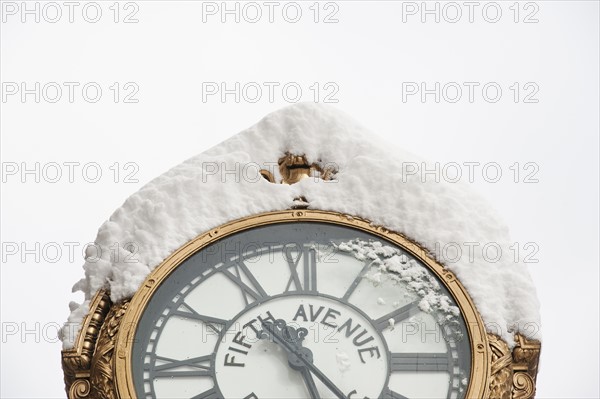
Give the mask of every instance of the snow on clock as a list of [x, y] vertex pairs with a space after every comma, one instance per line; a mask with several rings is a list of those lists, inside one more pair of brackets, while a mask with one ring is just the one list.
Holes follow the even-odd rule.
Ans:
[[[316, 104], [298, 104], [270, 114], [255, 126], [166, 172], [128, 199], [101, 228], [95, 245], [108, 247], [114, 242], [139, 244], [138, 263], [124, 262], [126, 256], [85, 263], [86, 277], [74, 286], [87, 295], [84, 304], [71, 304], [72, 313], [63, 331], [63, 369], [69, 398], [339, 398], [525, 398], [534, 396], [540, 345], [539, 332], [528, 327], [539, 325], [538, 302], [526, 268], [512, 260], [491, 264], [481, 256], [449, 263], [435, 254], [435, 244], [455, 241], [509, 243], [505, 227], [481, 199], [462, 185], [424, 182], [412, 175], [403, 174], [400, 164], [417, 158], [376, 141], [372, 135], [339, 111]], [[226, 178], [241, 165], [256, 165], [256, 178]], [[119, 251], [131, 255], [127, 245]]]

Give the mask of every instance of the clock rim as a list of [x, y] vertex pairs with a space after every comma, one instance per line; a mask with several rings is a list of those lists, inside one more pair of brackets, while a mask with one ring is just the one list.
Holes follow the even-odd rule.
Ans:
[[471, 345], [471, 366], [469, 382], [465, 398], [479, 398], [486, 397], [488, 393], [488, 381], [490, 374], [490, 362], [488, 350], [488, 340], [483, 321], [466, 289], [454, 275], [432, 257], [431, 253], [415, 242], [404, 235], [376, 225], [363, 218], [337, 212], [311, 209], [266, 212], [231, 221], [201, 234], [184, 244], [165, 259], [148, 275], [129, 303], [116, 338], [116, 355], [114, 359], [115, 373], [114, 371], [116, 393], [119, 398], [131, 398], [136, 397], [133, 378], [131, 357], [138, 323], [151, 298], [163, 281], [167, 279], [172, 272], [188, 258], [213, 242], [245, 230], [267, 225], [298, 222], [318, 222], [344, 226], [361, 230], [391, 242], [407, 251], [424, 263], [444, 285], [452, 295], [464, 318]]

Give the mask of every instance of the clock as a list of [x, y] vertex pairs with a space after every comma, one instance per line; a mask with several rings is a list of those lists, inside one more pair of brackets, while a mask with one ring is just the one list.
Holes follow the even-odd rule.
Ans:
[[[535, 293], [523, 267], [474, 257], [474, 262], [442, 265], [431, 252], [437, 239], [507, 240], [493, 218], [482, 216], [480, 203], [452, 185], [428, 185], [415, 180], [404, 186], [404, 174], [392, 173], [404, 159], [393, 152], [387, 159], [384, 149], [331, 109], [305, 103], [282, 110], [214, 150], [175, 167], [127, 201], [101, 229], [97, 239], [100, 248], [113, 248], [112, 240], [124, 243], [140, 241], [139, 263], [130, 264], [136, 248], [123, 244], [116, 256], [85, 264], [86, 277], [74, 286], [85, 293], [86, 302], [74, 306], [63, 332], [62, 364], [68, 398], [124, 399], [129, 398], [253, 399], [518, 398], [533, 398], [541, 343], [523, 332], [531, 319], [536, 324]], [[358, 186], [369, 176], [388, 176], [390, 187], [402, 187], [406, 196], [383, 198], [374, 185]], [[238, 160], [267, 160], [254, 176], [246, 175]], [[302, 148], [313, 148], [315, 142], [326, 157], [303, 153]], [[270, 163], [271, 156], [293, 144], [296, 148]], [[447, 230], [457, 221], [465, 225], [455, 232]], [[461, 280], [475, 296], [479, 311]], [[420, 209], [420, 203], [433, 201], [433, 205]], [[436, 214], [442, 218], [437, 232]], [[401, 228], [394, 232], [382, 226]], [[236, 180], [227, 178], [235, 170]]]
[[401, 235], [375, 226], [362, 219], [325, 211], [298, 209], [260, 214], [226, 224], [201, 235], [176, 251], [151, 273], [129, 303], [116, 339], [115, 384], [118, 397], [157, 398], [253, 398], [351, 398], [460, 398], [485, 397], [489, 372], [489, 356], [484, 326], [471, 300], [458, 280], [417, 245]]

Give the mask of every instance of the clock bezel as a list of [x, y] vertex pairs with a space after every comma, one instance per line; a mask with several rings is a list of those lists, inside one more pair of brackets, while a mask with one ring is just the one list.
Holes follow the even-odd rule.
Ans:
[[488, 390], [488, 381], [490, 373], [490, 362], [488, 350], [488, 340], [483, 321], [465, 288], [454, 275], [431, 257], [429, 252], [403, 235], [379, 226], [374, 226], [370, 221], [357, 217], [329, 211], [304, 209], [267, 212], [232, 221], [199, 235], [176, 250], [149, 274], [141, 286], [132, 298], [126, 311], [116, 338], [116, 348], [114, 359], [115, 373], [114, 371], [116, 394], [123, 399], [136, 397], [132, 369], [132, 350], [138, 323], [151, 298], [162, 282], [168, 278], [173, 271], [189, 257], [215, 241], [239, 232], [261, 226], [283, 223], [298, 222], [318, 222], [344, 226], [361, 230], [387, 240], [404, 249], [423, 262], [442, 282], [454, 298], [464, 318], [471, 345], [471, 371], [465, 398], [477, 398], [486, 397]]

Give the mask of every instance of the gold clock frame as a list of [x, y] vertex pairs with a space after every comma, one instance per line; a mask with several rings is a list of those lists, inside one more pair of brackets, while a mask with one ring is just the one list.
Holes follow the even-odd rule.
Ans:
[[90, 312], [84, 321], [74, 348], [62, 353], [66, 389], [69, 398], [99, 398], [116, 399], [135, 398], [131, 366], [131, 353], [138, 321], [152, 296], [161, 283], [186, 259], [209, 244], [236, 233], [256, 227], [274, 224], [300, 222], [319, 222], [347, 226], [367, 232], [392, 242], [406, 250], [425, 263], [453, 295], [465, 319], [471, 344], [472, 364], [466, 398], [530, 398], [534, 396], [540, 345], [538, 341], [531, 341], [520, 335], [516, 336], [518, 344], [511, 353], [506, 343], [496, 336], [486, 333], [484, 323], [467, 291], [454, 274], [433, 259], [427, 251], [403, 235], [373, 224], [365, 219], [329, 211], [300, 209], [264, 213], [233, 221], [200, 235], [184, 245], [162, 262], [147, 278], [132, 298], [112, 304], [106, 291], [98, 292], [90, 305]]

